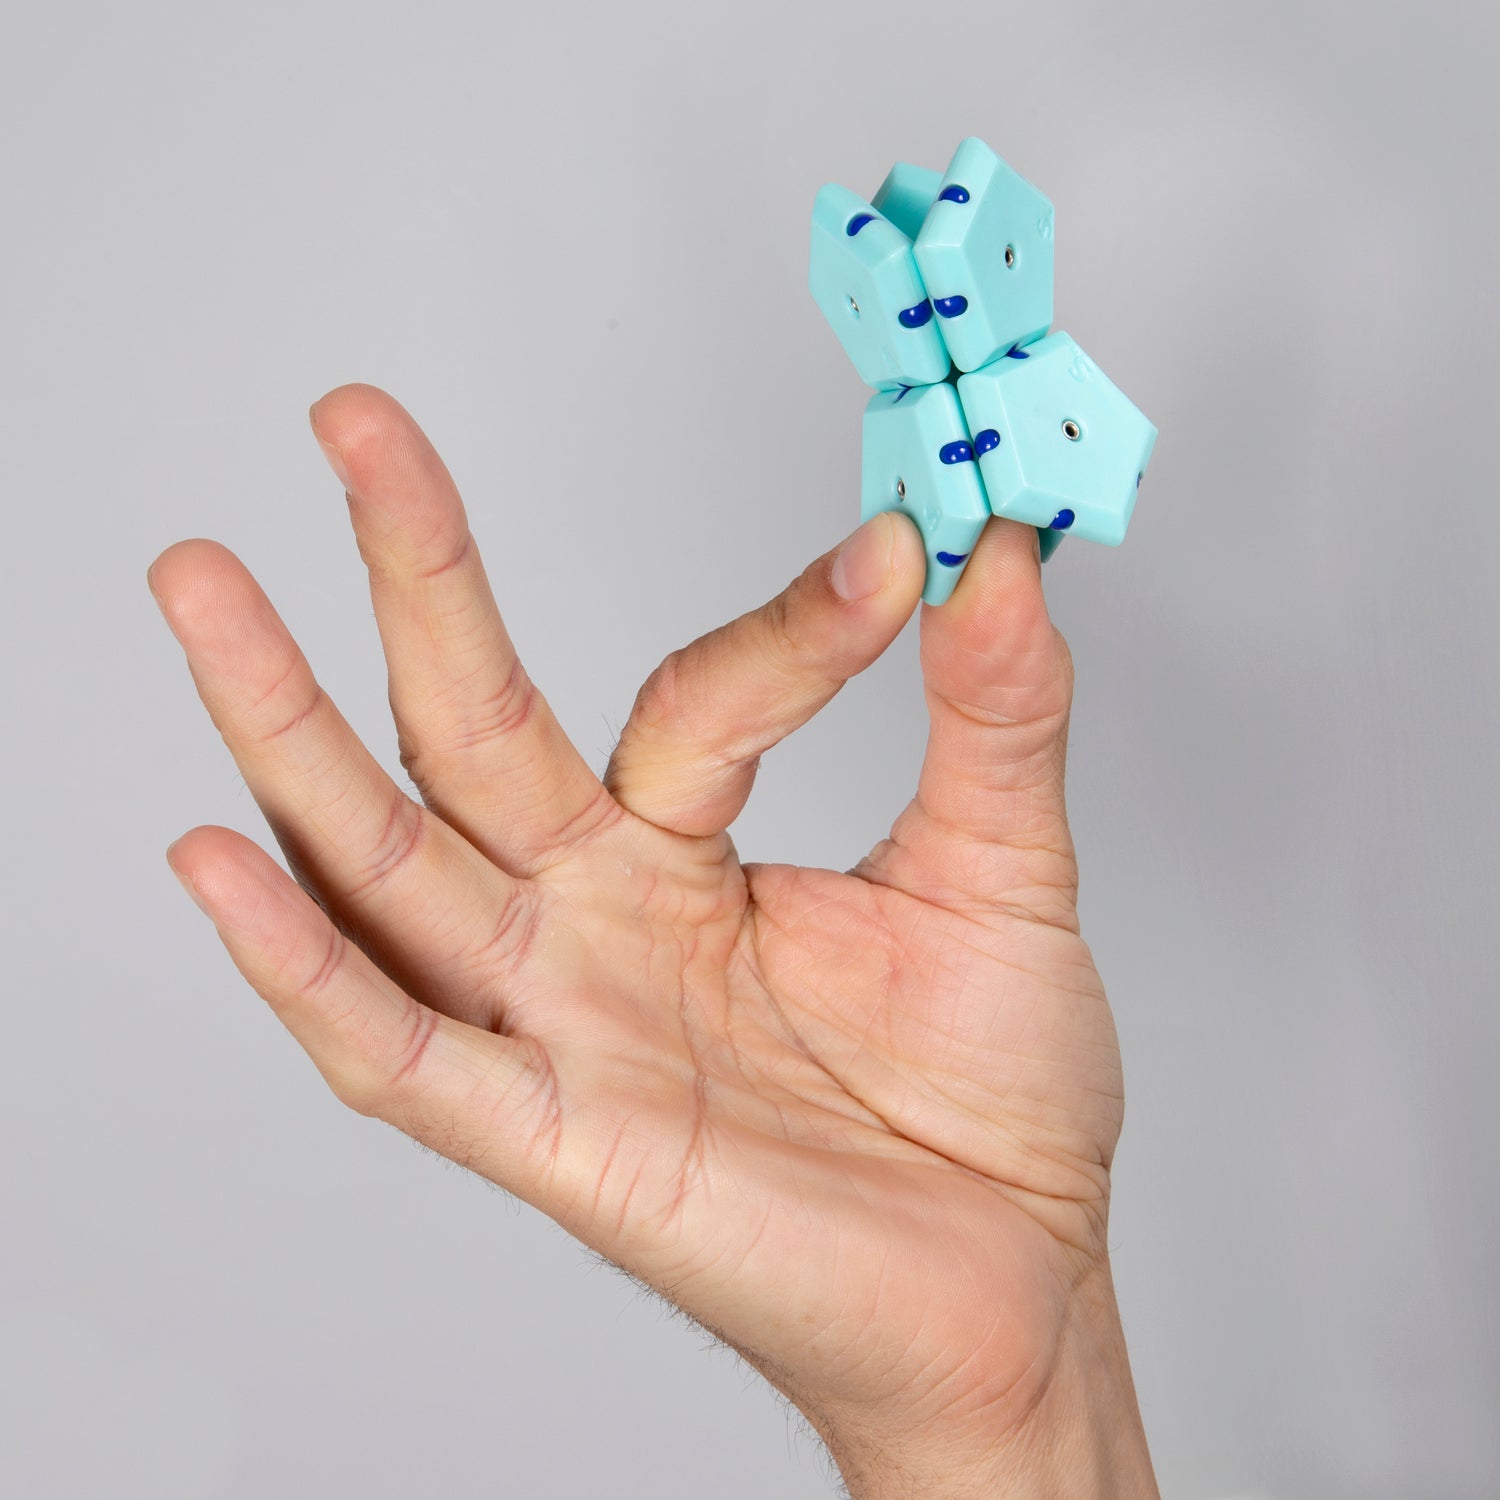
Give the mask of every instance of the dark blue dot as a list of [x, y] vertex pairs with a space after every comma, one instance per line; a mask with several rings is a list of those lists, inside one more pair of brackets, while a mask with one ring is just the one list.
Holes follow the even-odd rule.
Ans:
[[1075, 513], [1070, 509], [1065, 508], [1060, 510], [1050, 524], [1050, 529], [1060, 531], [1068, 529], [1075, 522]]
[[966, 188], [958, 184], [950, 184], [942, 189], [936, 201], [949, 201], [962, 204], [969, 201], [970, 195]]
[[955, 464], [974, 460], [974, 450], [967, 441], [957, 440], [942, 446], [939, 452], [940, 461], [946, 464]]
[[954, 554], [944, 551], [937, 551], [936, 560], [942, 565], [948, 567], [956, 567], [965, 561], [969, 554]]
[[856, 236], [867, 224], [874, 221], [877, 216], [871, 213], [861, 213], [854, 216], [849, 222], [846, 228], [846, 234], [850, 237]]
[[915, 329], [925, 325], [932, 319], [932, 308], [931, 303], [925, 300], [916, 306], [900, 311], [897, 319], [904, 328]]
[[1005, 357], [1016, 359], [1029, 359], [1030, 354], [1016, 346], [1008, 351]]
[[1136, 484], [1136, 487], [1139, 488], [1143, 477], [1143, 473], [1138, 473]]
[[953, 318], [959, 316], [967, 310], [968, 300], [959, 294], [952, 297], [933, 299], [933, 304], [940, 315], [946, 318]]
[[977, 455], [982, 455], [997, 448], [1002, 440], [997, 430], [992, 428], [982, 430], [974, 436], [974, 447]]

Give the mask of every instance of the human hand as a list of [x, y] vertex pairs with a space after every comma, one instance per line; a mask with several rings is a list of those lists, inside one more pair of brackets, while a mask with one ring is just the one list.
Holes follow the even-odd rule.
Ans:
[[950, 603], [923, 611], [921, 656], [932, 729], [915, 799], [853, 872], [741, 863], [726, 829], [746, 802], [760, 757], [884, 651], [918, 603], [925, 563], [916, 527], [896, 514], [877, 518], [768, 604], [670, 656], [642, 689], [601, 783], [578, 754], [515, 658], [449, 474], [408, 414], [378, 390], [349, 385], [314, 407], [313, 428], [344, 484], [385, 653], [401, 760], [426, 805], [406, 797], [353, 734], [244, 565], [217, 542], [179, 541], [155, 560], [149, 581], [209, 711], [287, 858], [290, 876], [254, 843], [223, 827], [194, 828], [169, 850], [169, 864], [212, 919], [235, 964], [308, 1053], [338, 1097], [515, 1193], [691, 1314], [795, 1402], [825, 1439], [855, 1495], [1155, 1495], [1110, 1284], [1106, 1244], [1109, 1169], [1122, 1118], [1119, 1054], [1104, 992], [1075, 916], [1076, 868], [1062, 794], [1072, 664], [1044, 606], [1034, 530], [991, 521]]

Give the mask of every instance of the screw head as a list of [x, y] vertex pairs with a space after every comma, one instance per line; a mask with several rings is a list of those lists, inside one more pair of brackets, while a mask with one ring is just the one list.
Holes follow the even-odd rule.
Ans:
[[851, 294], [848, 298], [848, 305], [851, 315], [857, 319], [860, 315], [860, 308], [855, 298]]
[[904, 501], [906, 496], [906, 489], [903, 478], [898, 477], [895, 488], [898, 500]]
[[1067, 439], [1074, 442], [1079, 441], [1082, 435], [1080, 426], [1074, 419], [1065, 419], [1062, 424], [1062, 431]]
[[1017, 259], [1013, 244], [1007, 244], [1004, 253], [1004, 258], [1007, 268], [1014, 268]]

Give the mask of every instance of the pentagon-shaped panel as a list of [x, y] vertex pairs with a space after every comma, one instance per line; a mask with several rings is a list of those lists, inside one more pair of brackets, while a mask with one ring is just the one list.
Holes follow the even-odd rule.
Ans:
[[993, 513], [1112, 545], [1123, 541], [1158, 431], [1065, 332], [1060, 331], [958, 379], [957, 388]]
[[810, 243], [809, 288], [865, 384], [881, 389], [942, 381], [952, 366], [917, 269], [910, 239], [851, 190], [832, 184], [822, 187], [815, 200]]
[[972, 136], [961, 143], [942, 179], [915, 243], [915, 257], [938, 318], [940, 333], [959, 370], [974, 371], [1015, 346], [1028, 344], [1044, 336], [1053, 317], [1053, 206], [1043, 193], [1013, 170], [982, 141]]

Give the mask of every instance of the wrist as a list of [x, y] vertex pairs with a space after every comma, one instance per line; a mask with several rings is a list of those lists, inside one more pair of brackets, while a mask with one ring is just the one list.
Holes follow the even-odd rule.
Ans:
[[994, 1500], [1018, 1500], [1159, 1500], [1107, 1261], [1076, 1288], [1045, 1367], [1034, 1369], [1008, 1409], [955, 1428], [932, 1424], [921, 1430], [903, 1431], [896, 1421], [877, 1434], [866, 1424], [813, 1420], [841, 1472], [851, 1500]]

